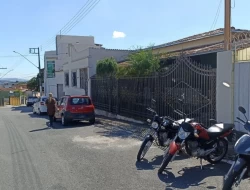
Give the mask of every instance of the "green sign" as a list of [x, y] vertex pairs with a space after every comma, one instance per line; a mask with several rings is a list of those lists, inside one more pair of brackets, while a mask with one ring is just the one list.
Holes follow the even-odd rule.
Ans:
[[55, 61], [47, 61], [47, 78], [54, 78], [55, 76]]

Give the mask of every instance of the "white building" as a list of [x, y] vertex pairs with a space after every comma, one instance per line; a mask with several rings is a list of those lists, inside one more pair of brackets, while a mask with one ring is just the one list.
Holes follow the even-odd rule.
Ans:
[[77, 46], [71, 45], [69, 55], [70, 53], [69, 59], [65, 62], [63, 66], [64, 76], [64, 91], [66, 95], [87, 95], [91, 96], [90, 91], [91, 93], [91, 88], [90, 77], [96, 74], [96, 65], [99, 60], [110, 57], [114, 57], [118, 61], [123, 60], [127, 57], [129, 52], [128, 50], [124, 50], [106, 49], [99, 46], [97, 47], [89, 47], [81, 51]]
[[121, 50], [107, 49], [103, 48], [101, 44], [95, 44], [93, 36], [78, 36], [56, 35], [56, 51], [51, 51], [45, 52], [44, 59], [44, 74], [44, 88], [45, 94], [47, 97], [49, 92], [53, 93], [54, 97], [59, 98], [64, 95], [83, 95], [85, 94], [90, 95], [90, 82], [89, 78], [96, 74], [96, 65], [97, 61], [107, 57], [113, 57], [118, 60], [122, 60], [127, 57], [129, 50]]
[[50, 92], [53, 93], [54, 97], [57, 97], [57, 81], [54, 79], [56, 78], [55, 71], [55, 66], [57, 59], [56, 51], [46, 51], [44, 55], [44, 85], [43, 83], [44, 89], [44, 95], [48, 96], [48, 95]]

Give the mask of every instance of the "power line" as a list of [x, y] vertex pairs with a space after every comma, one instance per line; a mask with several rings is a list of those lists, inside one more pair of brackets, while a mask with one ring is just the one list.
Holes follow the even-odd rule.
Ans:
[[[0, 56], [0, 58], [11, 58], [14, 57], [12, 58], [17, 57], [21, 57], [16, 55], [15, 56], [13, 55], [2, 55], [4, 56]], [[23, 55], [26, 56], [37, 56], [35, 55]]]
[[[56, 35], [59, 33], [60, 34], [62, 34], [62, 31], [65, 35], [66, 34], [72, 30], [82, 19], [86, 17], [89, 13], [100, 1], [101, 0], [88, 0], [83, 6], [76, 14], [73, 18], [69, 19], [71, 20], [67, 22], [67, 23]], [[52, 37], [48, 42], [40, 46], [44, 49], [51, 46], [55, 41], [55, 37]]]
[[217, 22], [220, 12], [222, 1], [223, 0], [220, 0], [217, 10], [214, 20], [210, 29], [211, 30], [216, 26]]

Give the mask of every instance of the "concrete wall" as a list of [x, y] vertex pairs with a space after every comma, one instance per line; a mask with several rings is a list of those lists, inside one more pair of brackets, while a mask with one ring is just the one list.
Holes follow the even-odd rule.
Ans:
[[233, 121], [233, 93], [232, 88], [228, 88], [223, 85], [223, 81], [224, 82], [231, 84], [232, 82], [232, 52], [230, 51], [224, 51], [226, 52], [221, 52], [217, 53], [217, 68], [216, 89], [216, 104], [217, 120], [221, 122], [230, 123], [234, 122]]
[[[234, 76], [234, 116], [235, 118], [238, 117], [242, 118], [244, 121], [244, 116], [238, 111], [238, 107], [241, 106], [242, 106], [246, 109], [247, 113], [247, 117], [250, 118], [250, 72], [250, 61], [248, 62], [239, 62], [235, 64]], [[243, 132], [247, 132], [246, 131], [242, 125], [237, 123], [236, 124], [236, 129]]]

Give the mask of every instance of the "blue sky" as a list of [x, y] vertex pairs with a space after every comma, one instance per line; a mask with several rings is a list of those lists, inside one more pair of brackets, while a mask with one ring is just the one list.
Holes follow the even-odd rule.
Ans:
[[[136, 46], [146, 46], [150, 44], [161, 44], [199, 33], [209, 31], [210, 29], [221, 28], [224, 24], [224, 0], [221, 1], [220, 12], [216, 25], [212, 27], [220, 0], [160, 0], [156, 1], [144, 0], [128, 0], [124, 1], [120, 0], [100, 0], [96, 7], [79, 23], [67, 34], [72, 35], [90, 35], [95, 36], [95, 42], [102, 44], [107, 48], [127, 49]], [[37, 73], [37, 69], [24, 59], [17, 56], [13, 51], [14, 50], [26, 55], [30, 47], [48, 46], [47, 41], [53, 39], [57, 33], [77, 12], [88, 0], [45, 0], [41, 1], [27, 0], [23, 1], [17, 0], [10, 0], [1, 2], [0, 11], [0, 20], [1, 24], [0, 37], [0, 67], [7, 67], [7, 70], [0, 70], [0, 77], [9, 72], [5, 77], [16, 77], [28, 79]], [[243, 29], [250, 29], [247, 18], [250, 18], [250, 14], [249, 10], [250, 4], [250, 0], [232, 0], [232, 26]], [[123, 38], [111, 38], [114, 31], [124, 32], [127, 35]], [[27, 56], [31, 61], [37, 64], [37, 57], [33, 56]], [[42, 50], [54, 50], [54, 43], [50, 44], [52, 45]], [[42, 66], [43, 68], [43, 59], [41, 59]]]

